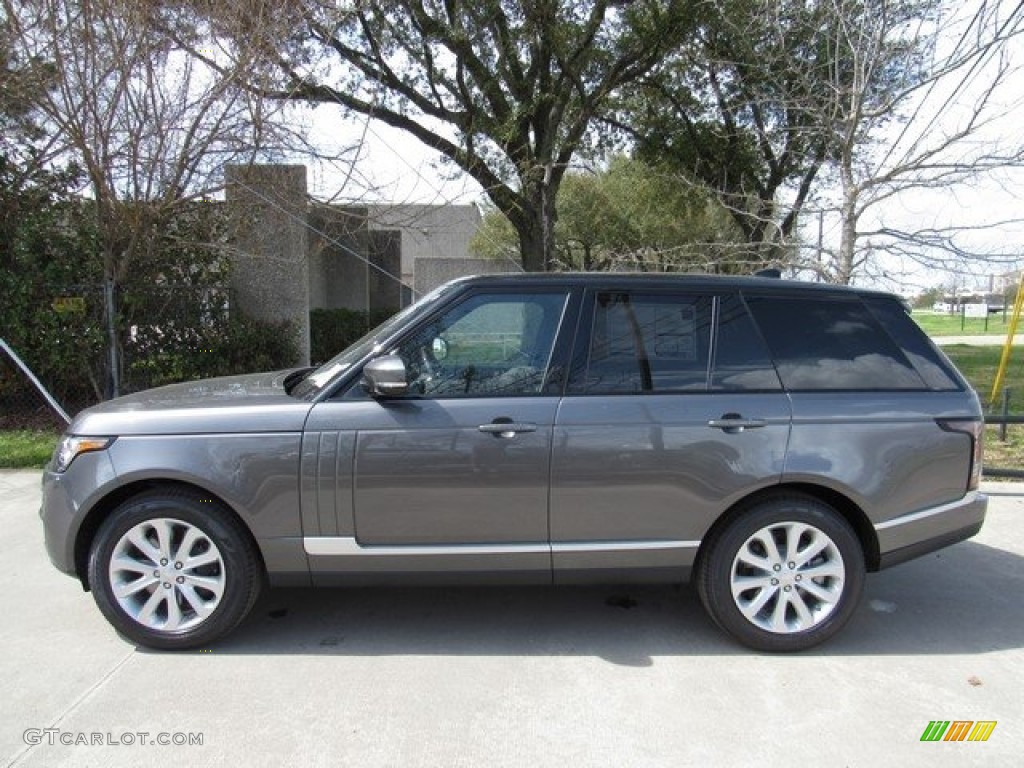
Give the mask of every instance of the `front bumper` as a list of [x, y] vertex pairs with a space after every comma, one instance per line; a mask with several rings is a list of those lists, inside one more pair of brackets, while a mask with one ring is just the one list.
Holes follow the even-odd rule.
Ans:
[[75, 555], [77, 538], [84, 518], [93, 505], [97, 490], [109, 484], [114, 478], [113, 466], [106, 450], [82, 454], [77, 457], [66, 472], [58, 474], [47, 467], [42, 476], [42, 499], [40, 514], [43, 523], [45, 546], [50, 560], [59, 571], [82, 578], [84, 574], [78, 572]]

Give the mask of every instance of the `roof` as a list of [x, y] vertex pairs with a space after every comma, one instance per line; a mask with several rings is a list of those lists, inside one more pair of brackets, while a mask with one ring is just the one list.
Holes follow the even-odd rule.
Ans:
[[486, 275], [476, 275], [459, 279], [455, 282], [479, 285], [498, 285], [503, 286], [547, 284], [552, 285], [615, 287], [652, 288], [678, 287], [693, 290], [753, 290], [776, 293], [841, 294], [894, 297], [889, 292], [842, 285], [750, 276], [730, 276], [693, 274], [636, 272], [552, 272], [548, 273], [513, 273]]

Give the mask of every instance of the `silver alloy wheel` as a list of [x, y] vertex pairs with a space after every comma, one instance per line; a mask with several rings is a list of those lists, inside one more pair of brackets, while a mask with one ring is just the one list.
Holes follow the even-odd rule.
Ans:
[[174, 518], [154, 518], [140, 523], [129, 529], [116, 543], [109, 562], [108, 575], [113, 595], [124, 612], [141, 625], [153, 630], [172, 632], [187, 630], [199, 625], [215, 611], [224, 593], [226, 574], [223, 558], [215, 543], [199, 527]]
[[816, 527], [800, 522], [779, 522], [758, 530], [743, 543], [733, 561], [730, 574], [731, 592], [737, 608], [748, 621], [762, 629], [776, 634], [787, 634], [806, 631], [818, 625], [830, 615], [843, 595], [846, 571], [839, 549], [829, 536]]

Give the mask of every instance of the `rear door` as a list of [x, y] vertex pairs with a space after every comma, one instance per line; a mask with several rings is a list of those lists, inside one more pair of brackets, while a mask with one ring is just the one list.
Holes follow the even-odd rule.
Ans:
[[732, 502], [761, 487], [777, 483], [782, 472], [790, 426], [790, 407], [764, 345], [738, 295], [608, 289], [590, 291], [581, 310], [581, 331], [574, 353], [568, 390], [556, 416], [552, 462], [551, 539], [556, 582], [609, 578], [685, 576], [708, 527]]

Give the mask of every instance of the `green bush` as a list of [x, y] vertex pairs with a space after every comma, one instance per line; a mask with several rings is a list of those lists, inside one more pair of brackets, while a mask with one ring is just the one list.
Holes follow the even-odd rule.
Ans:
[[[1, 334], [66, 409], [73, 412], [106, 396], [110, 385], [110, 342], [104, 294], [104, 260], [96, 228], [94, 203], [74, 195], [74, 171], [58, 174], [40, 171], [28, 177], [0, 151], [0, 330]], [[226, 217], [222, 208], [209, 202], [181, 203], [171, 211], [145, 210], [152, 223], [152, 235], [134, 261], [114, 269], [117, 279], [113, 292], [117, 309], [115, 329], [120, 362], [121, 392], [128, 392], [175, 381], [290, 366], [298, 357], [294, 328], [288, 325], [263, 323], [243, 315], [231, 299]], [[0, 402], [13, 404], [19, 412], [14, 423], [32, 426], [39, 420], [27, 407], [34, 399], [21, 396], [25, 378], [6, 370], [0, 378]], [[126, 216], [144, 204], [124, 203]]]
[[[84, 206], [70, 191], [77, 182], [74, 168], [55, 173], [33, 164], [26, 170], [0, 152], [0, 297], [0, 333], [62, 402], [81, 403], [96, 400], [102, 392], [104, 376], [104, 336], [102, 330], [102, 291], [97, 295], [92, 288], [102, 284], [102, 266], [93, 224]], [[69, 311], [53, 306], [56, 299], [71, 297], [85, 301]]]
[[343, 350], [393, 314], [391, 310], [381, 310], [366, 312], [358, 310], [340, 309], [317, 309], [310, 312], [311, 361], [317, 364], [325, 362]]
[[134, 340], [125, 350], [128, 363], [125, 380], [128, 389], [137, 390], [182, 381], [241, 373], [279, 369], [292, 365], [298, 355], [292, 326], [287, 323], [273, 324], [261, 322], [235, 311], [230, 317], [212, 325], [197, 323], [178, 326], [149, 326], [137, 329]]

